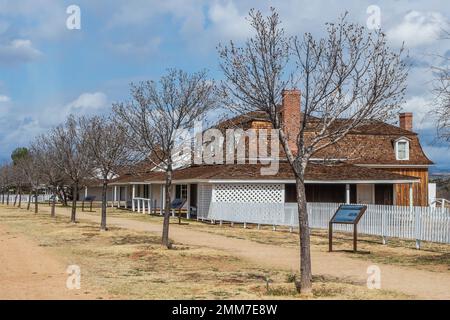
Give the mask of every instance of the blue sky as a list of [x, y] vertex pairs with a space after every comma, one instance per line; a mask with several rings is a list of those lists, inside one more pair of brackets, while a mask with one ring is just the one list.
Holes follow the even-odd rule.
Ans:
[[[420, 134], [425, 152], [437, 164], [434, 170], [450, 170], [449, 150], [447, 146], [434, 142], [434, 127], [427, 114], [432, 105], [431, 84], [433, 77], [430, 67], [441, 62], [435, 55], [450, 55], [450, 40], [442, 40], [442, 30], [449, 30], [450, 7], [447, 1], [341, 1], [224, 1], [181, 0], [171, 1], [113, 1], [0, 0], [0, 161], [8, 159], [12, 149], [20, 145], [25, 145], [36, 135], [63, 121], [68, 114], [92, 114], [109, 112], [112, 102], [128, 99], [129, 82], [159, 78], [167, 68], [175, 67], [190, 71], [208, 69], [212, 78], [220, 79], [216, 50], [216, 44], [232, 39], [239, 42], [249, 36], [251, 31], [245, 18], [250, 8], [257, 8], [267, 13], [271, 5], [278, 10], [287, 32], [292, 35], [310, 32], [320, 37], [325, 22], [335, 20], [339, 14], [348, 11], [352, 20], [366, 25], [368, 5], [376, 5], [380, 8], [382, 29], [387, 33], [391, 46], [397, 49], [404, 41], [413, 63], [408, 82], [407, 100], [403, 108], [414, 113], [414, 128]], [[66, 28], [67, 7], [74, 4], [81, 8], [81, 30], [70, 30]]]

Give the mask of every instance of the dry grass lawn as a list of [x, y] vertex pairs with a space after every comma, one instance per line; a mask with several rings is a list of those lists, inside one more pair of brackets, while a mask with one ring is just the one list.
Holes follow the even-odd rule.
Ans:
[[[381, 245], [381, 237], [369, 236], [359, 236], [358, 241], [358, 249], [361, 253], [356, 255], [351, 252], [345, 253], [349, 258], [370, 260], [374, 262], [395, 265], [412, 267], [429, 271], [446, 272], [450, 271], [450, 245], [426, 242], [422, 242], [422, 246], [421, 250], [415, 249], [415, 241], [392, 238], [388, 240], [387, 245]], [[273, 231], [271, 226], [262, 226], [258, 230], [256, 225], [248, 224], [245, 230], [242, 224], [235, 224], [232, 228], [229, 223], [221, 226], [218, 224], [213, 225], [209, 223], [183, 219], [182, 223], [186, 224], [185, 227], [209, 233], [218, 234], [233, 238], [244, 239], [266, 244], [270, 244], [285, 247], [298, 248], [298, 232], [289, 232], [288, 228], [277, 227], [277, 231]], [[151, 221], [155, 223], [162, 223], [162, 218], [158, 216], [151, 216], [123, 210], [112, 209], [109, 215], [134, 219], [141, 221]], [[321, 230], [313, 229], [311, 235], [311, 242], [315, 249], [324, 252], [328, 251], [328, 234], [326, 230]], [[336, 250], [352, 250], [352, 235], [348, 233], [338, 232], [334, 232], [333, 248]], [[173, 223], [177, 222], [177, 218], [173, 218]]]
[[[368, 290], [364, 285], [336, 278], [316, 277], [314, 282], [313, 297], [302, 297], [295, 292], [293, 282], [295, 275], [281, 270], [268, 270], [220, 251], [204, 247], [176, 245], [172, 251], [161, 248], [159, 236], [153, 234], [112, 227], [108, 232], [100, 232], [97, 224], [82, 222], [75, 224], [68, 223], [67, 217], [50, 218], [47, 209], [36, 215], [23, 209], [9, 208], [2, 206], [0, 210], [0, 222], [14, 232], [24, 235], [56, 255], [66, 263], [80, 265], [82, 274], [82, 290], [107, 292], [112, 297], [131, 299], [293, 299], [305, 298], [326, 299], [393, 299], [410, 298], [404, 294], [383, 290]], [[268, 241], [282, 245], [295, 245], [296, 235], [283, 232], [274, 232], [267, 230], [258, 230], [213, 226], [190, 221], [186, 228], [200, 228], [206, 232], [217, 232], [228, 236], [248, 238], [259, 241], [270, 235]], [[161, 217], [152, 217], [114, 210], [109, 215], [131, 216], [136, 219], [160, 221]], [[321, 238], [318, 234], [314, 239], [316, 245]]]

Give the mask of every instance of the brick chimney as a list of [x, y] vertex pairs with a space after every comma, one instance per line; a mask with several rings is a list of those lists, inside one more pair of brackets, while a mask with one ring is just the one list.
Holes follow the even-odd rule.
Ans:
[[413, 113], [409, 112], [405, 112], [407, 113], [400, 113], [399, 116], [399, 120], [400, 128], [410, 131], [414, 130], [413, 129]]
[[284, 132], [287, 134], [290, 148], [293, 153], [297, 152], [296, 140], [300, 130], [301, 111], [300, 110], [300, 90], [293, 89], [291, 90], [283, 90], [282, 93], [281, 122], [282, 121]]

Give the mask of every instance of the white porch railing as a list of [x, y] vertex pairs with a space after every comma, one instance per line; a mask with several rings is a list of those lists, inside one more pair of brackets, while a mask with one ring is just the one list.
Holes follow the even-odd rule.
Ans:
[[437, 198], [429, 204], [431, 205], [429, 206], [436, 207], [442, 207], [440, 208], [450, 207], [450, 201], [444, 198]]
[[[358, 225], [358, 233], [381, 236], [384, 240], [389, 237], [403, 238], [416, 240], [419, 247], [421, 240], [443, 243], [450, 243], [450, 209], [445, 207], [421, 207], [374, 205], [369, 205]], [[297, 203], [278, 204], [266, 203], [212, 203], [208, 215], [209, 220], [249, 223], [298, 227]], [[307, 203], [309, 223], [311, 228], [327, 229], [329, 221], [339, 206], [337, 203]], [[352, 225], [336, 225], [334, 229], [344, 231], [352, 231]]]
[[[162, 216], [164, 208], [157, 208], [156, 205], [156, 200], [154, 199], [136, 197], [132, 199], [132, 211], [137, 212], [144, 214], [152, 214], [158, 213]], [[178, 209], [171, 209], [171, 214], [174, 218]], [[191, 212], [187, 211], [187, 219], [190, 219], [190, 213]]]
[[136, 211], [140, 213], [147, 214], [145, 213], [149, 214], [153, 212], [154, 206], [152, 203], [152, 199], [146, 198], [142, 198], [136, 197], [132, 199], [132, 211]]

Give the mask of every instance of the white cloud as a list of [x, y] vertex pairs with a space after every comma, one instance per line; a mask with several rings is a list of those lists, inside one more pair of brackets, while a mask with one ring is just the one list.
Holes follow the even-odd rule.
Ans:
[[91, 93], [87, 92], [81, 94], [74, 100], [64, 105], [56, 105], [42, 109], [36, 108], [27, 112], [16, 112], [17, 108], [11, 108], [10, 103], [0, 103], [0, 150], [11, 150], [18, 146], [26, 146], [31, 139], [42, 133], [46, 132], [50, 128], [63, 122], [69, 114], [79, 115], [88, 115], [105, 113], [108, 105], [108, 100], [106, 95], [101, 92], [95, 92]]
[[430, 44], [437, 40], [440, 36], [442, 30], [448, 26], [448, 21], [441, 13], [435, 12], [427, 12], [411, 11], [403, 17], [402, 22], [388, 31], [387, 34], [388, 38], [396, 44], [401, 45], [404, 41], [407, 47], [413, 47]]
[[432, 108], [432, 103], [433, 99], [431, 96], [426, 95], [422, 96], [413, 96], [408, 99], [402, 109], [406, 112], [412, 112], [414, 117], [413, 120], [413, 127], [415, 131], [420, 130], [426, 130], [434, 128], [435, 125], [434, 120], [430, 116], [430, 112]]
[[11, 100], [10, 97], [9, 97], [5, 95], [0, 95], [0, 103], [9, 102]]
[[23, 39], [16, 39], [6, 44], [0, 44], [0, 60], [3, 64], [16, 63], [27, 62], [32, 61], [40, 57], [42, 54], [40, 51], [33, 47], [31, 40]]
[[139, 42], [139, 43], [131, 41], [116, 43], [109, 45], [110, 48], [119, 54], [124, 55], [133, 55], [141, 57], [147, 57], [151, 54], [157, 51], [160, 45], [161, 41], [161, 37], [155, 37], [146, 42]]
[[251, 29], [248, 21], [244, 18], [248, 15], [246, 11], [241, 11], [241, 15], [233, 1], [229, 1], [224, 4], [217, 2], [210, 7], [208, 16], [211, 21], [214, 25], [215, 32], [221, 34], [226, 38], [235, 39], [242, 39], [250, 36]]
[[[55, 39], [68, 32], [65, 23], [67, 16], [64, 3], [62, 1], [46, 0], [24, 0], [18, 1], [4, 0], [0, 0], [0, 12], [6, 20], [11, 19], [11, 32], [22, 37], [33, 39]], [[16, 19], [20, 19], [20, 23], [15, 23]]]
[[101, 92], [96, 92], [94, 93], [85, 93], [81, 94], [78, 98], [73, 101], [69, 103], [63, 108], [66, 112], [66, 114], [74, 113], [75, 114], [84, 114], [93, 112], [97, 110], [102, 109], [107, 105], [107, 98], [105, 94]]
[[31, 114], [32, 117], [38, 120], [39, 124], [44, 128], [48, 128], [59, 124], [65, 121], [66, 118], [71, 114], [76, 116], [100, 114], [106, 112], [109, 105], [107, 97], [103, 92], [86, 92], [81, 94], [75, 99], [67, 103], [53, 104], [42, 109], [35, 108], [36, 114]]

